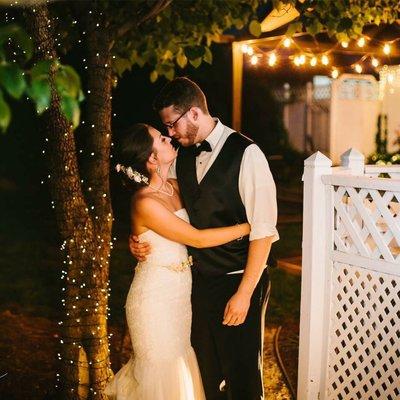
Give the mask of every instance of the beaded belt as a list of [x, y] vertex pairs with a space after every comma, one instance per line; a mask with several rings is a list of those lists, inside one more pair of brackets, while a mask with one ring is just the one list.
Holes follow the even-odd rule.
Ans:
[[185, 271], [190, 268], [193, 264], [193, 260], [191, 255], [187, 259], [177, 264], [173, 264], [166, 266], [162, 266], [173, 271], [177, 272], [181, 272]]
[[[164, 265], [160, 265], [160, 267], [169, 269], [170, 270], [177, 272], [183, 272], [189, 269], [193, 264], [193, 260], [191, 255], [187, 259], [181, 262], [176, 264]], [[137, 264], [136, 269], [140, 269], [147, 268], [145, 264], [138, 263], [140, 264]]]

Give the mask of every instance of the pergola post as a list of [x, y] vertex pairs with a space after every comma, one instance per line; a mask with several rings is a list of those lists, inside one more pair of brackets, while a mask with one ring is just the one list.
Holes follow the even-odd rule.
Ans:
[[232, 127], [237, 131], [241, 131], [241, 124], [242, 102], [242, 92], [243, 70], [243, 54], [241, 50], [241, 42], [232, 42]]

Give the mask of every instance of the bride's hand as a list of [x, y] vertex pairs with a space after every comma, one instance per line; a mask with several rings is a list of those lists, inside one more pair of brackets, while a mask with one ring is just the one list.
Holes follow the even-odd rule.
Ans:
[[146, 257], [150, 254], [151, 248], [148, 242], [141, 243], [140, 244], [138, 236], [134, 235], [130, 235], [129, 238], [129, 248], [132, 255], [139, 261], [146, 261]]

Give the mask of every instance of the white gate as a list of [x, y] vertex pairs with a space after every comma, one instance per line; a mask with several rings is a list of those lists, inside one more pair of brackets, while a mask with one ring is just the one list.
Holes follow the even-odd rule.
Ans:
[[[332, 162], [319, 151], [305, 161], [304, 186], [303, 253], [298, 392], [298, 400], [319, 399], [323, 400], [384, 399], [392, 400], [400, 398], [400, 166], [364, 166], [364, 156], [357, 151], [351, 149], [342, 155], [342, 166], [331, 168]], [[391, 178], [377, 177], [382, 173]]]

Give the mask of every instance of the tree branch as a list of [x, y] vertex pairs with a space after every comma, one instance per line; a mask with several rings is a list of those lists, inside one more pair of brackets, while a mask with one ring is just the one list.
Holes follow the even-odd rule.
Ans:
[[117, 39], [123, 36], [131, 30], [138, 27], [145, 22], [153, 18], [160, 13], [171, 4], [173, 0], [158, 0], [144, 15], [140, 16], [138, 20], [134, 19], [129, 20], [118, 29], [115, 37]]

